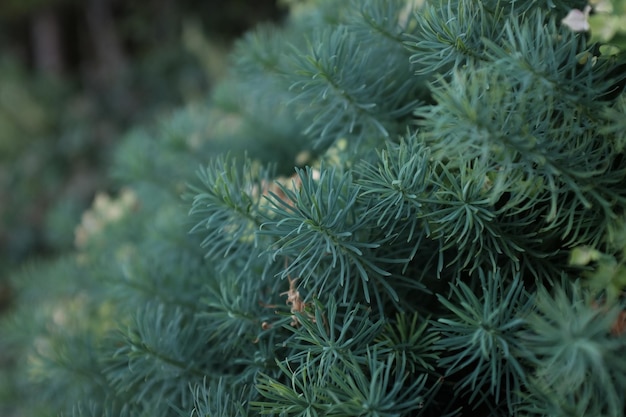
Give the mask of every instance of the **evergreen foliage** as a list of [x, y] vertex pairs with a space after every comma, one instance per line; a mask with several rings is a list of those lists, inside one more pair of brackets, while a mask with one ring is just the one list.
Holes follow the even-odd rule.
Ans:
[[584, 1], [442, 1], [371, 0], [339, 2], [293, 2], [291, 16], [282, 28], [261, 27], [236, 45], [232, 73], [216, 91], [210, 108], [185, 110], [159, 129], [132, 131], [117, 154], [115, 173], [133, 195], [95, 206], [91, 216], [103, 223], [97, 232], [84, 221], [85, 241], [63, 264], [25, 270], [19, 280], [53, 280], [77, 283], [57, 296], [37, 298], [42, 310], [33, 310], [25, 283], [21, 305], [11, 323], [5, 323], [16, 351], [28, 339], [36, 343], [22, 355], [32, 376], [27, 394], [46, 394], [31, 404], [30, 415], [115, 416], [607, 416], [622, 417], [626, 410], [626, 267], [626, 141], [625, 112], [626, 54], [600, 54], [603, 48], [561, 22], [571, 9], [584, 9]]

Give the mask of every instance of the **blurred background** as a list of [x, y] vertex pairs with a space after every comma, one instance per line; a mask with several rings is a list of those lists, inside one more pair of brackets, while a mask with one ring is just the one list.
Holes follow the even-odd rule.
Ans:
[[51, 257], [74, 246], [74, 228], [98, 191], [109, 189], [107, 167], [118, 140], [130, 126], [153, 121], [182, 105], [207, 99], [211, 86], [224, 71], [228, 51], [234, 39], [258, 22], [280, 19], [283, 11], [273, 0], [1, 0], [0, 5], [0, 314], [12, 304], [8, 273], [27, 259]]

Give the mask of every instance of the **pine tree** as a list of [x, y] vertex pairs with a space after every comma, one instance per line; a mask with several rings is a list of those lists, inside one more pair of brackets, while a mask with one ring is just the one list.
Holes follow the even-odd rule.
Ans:
[[[626, 286], [626, 95], [626, 55], [599, 44], [562, 20], [573, 10], [586, 10], [584, 1], [440, 1], [372, 0], [339, 2], [292, 2], [290, 17], [282, 27], [261, 27], [241, 39], [235, 47], [231, 75], [215, 90], [210, 107], [185, 109], [157, 129], [133, 130], [117, 153], [114, 175], [130, 189], [113, 201], [103, 197], [84, 218], [79, 251], [61, 261], [23, 271], [22, 305], [12, 323], [16, 346], [35, 340], [27, 352], [32, 415], [115, 416], [613, 416], [625, 415], [626, 343], [624, 293]], [[36, 296], [41, 309], [33, 310], [27, 281], [46, 282], [56, 290]]]

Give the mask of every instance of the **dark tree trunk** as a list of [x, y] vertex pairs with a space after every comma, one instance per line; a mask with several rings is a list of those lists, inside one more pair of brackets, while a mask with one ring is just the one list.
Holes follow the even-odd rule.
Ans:
[[31, 32], [33, 47], [33, 55], [34, 65], [37, 70], [41, 72], [57, 75], [61, 75], [64, 70], [64, 60], [62, 46], [61, 32], [58, 17], [52, 9], [46, 8], [36, 13], [32, 19], [31, 28]]
[[116, 30], [111, 4], [110, 0], [87, 0], [85, 4], [85, 9], [88, 29], [90, 33], [95, 56], [98, 75], [104, 79], [111, 79], [120, 75], [126, 67], [126, 61], [124, 52]]

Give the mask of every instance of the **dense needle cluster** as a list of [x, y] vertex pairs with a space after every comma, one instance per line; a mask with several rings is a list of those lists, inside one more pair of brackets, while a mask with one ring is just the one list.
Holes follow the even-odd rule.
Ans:
[[[626, 283], [626, 54], [592, 43], [588, 34], [561, 23], [571, 10], [585, 10], [585, 1], [485, 0], [434, 1], [372, 0], [338, 2], [320, 0], [291, 2], [291, 13], [283, 27], [260, 27], [237, 42], [231, 75], [216, 88], [209, 109], [184, 111], [161, 132], [133, 132], [119, 153], [117, 175], [134, 189], [138, 203], [121, 220], [88, 239], [81, 252], [44, 272], [54, 277], [84, 277], [82, 289], [66, 289], [70, 303], [43, 305], [62, 317], [34, 332], [29, 365], [33, 381], [42, 384], [46, 409], [77, 416], [337, 416], [393, 417], [398, 416], [623, 416], [626, 408], [626, 335], [623, 324]], [[21, 312], [21, 323], [36, 321], [28, 312]], [[196, 178], [185, 170], [201, 165]]]

